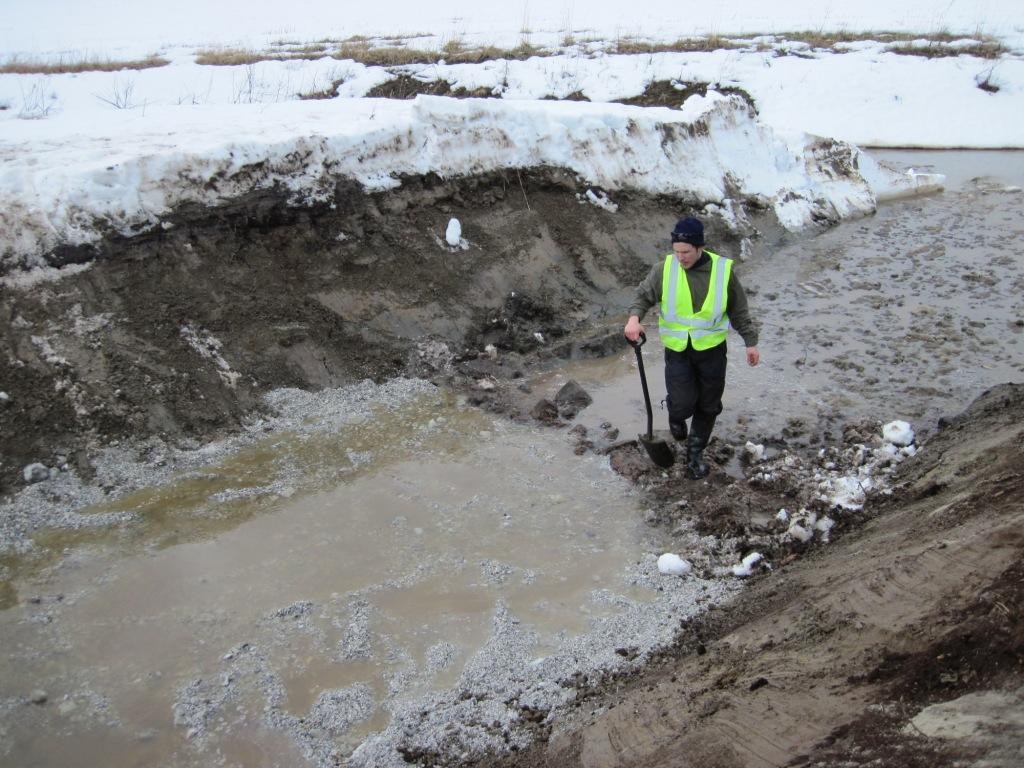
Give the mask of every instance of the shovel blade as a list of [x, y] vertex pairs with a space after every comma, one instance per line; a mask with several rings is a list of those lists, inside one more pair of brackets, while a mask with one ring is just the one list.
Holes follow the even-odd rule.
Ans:
[[645, 449], [653, 463], [662, 468], [669, 468], [675, 463], [675, 456], [672, 450], [664, 440], [653, 438], [649, 438], [645, 435], [638, 435], [638, 439]]

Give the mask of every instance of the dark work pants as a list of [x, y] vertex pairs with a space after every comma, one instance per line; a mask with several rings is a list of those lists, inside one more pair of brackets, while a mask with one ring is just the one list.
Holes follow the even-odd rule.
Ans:
[[707, 444], [717, 417], [723, 408], [721, 399], [724, 391], [727, 359], [727, 344], [723, 343], [707, 350], [699, 351], [689, 347], [681, 353], [666, 348], [665, 355], [666, 402], [668, 410], [670, 431], [678, 439], [683, 439], [687, 436], [686, 419], [692, 417], [690, 428], [691, 439], [703, 446]]

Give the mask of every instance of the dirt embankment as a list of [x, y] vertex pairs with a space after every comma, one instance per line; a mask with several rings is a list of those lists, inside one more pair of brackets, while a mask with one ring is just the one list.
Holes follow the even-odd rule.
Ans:
[[[947, 424], [899, 469], [897, 492], [868, 503], [865, 525], [848, 529], [837, 543], [776, 560], [783, 567], [759, 578], [734, 605], [682, 628], [676, 649], [638, 675], [606, 682], [576, 702], [572, 714], [542, 729], [538, 743], [527, 752], [485, 763], [506, 766], [678, 766], [728, 768], [793, 765], [1020, 766], [1024, 741], [1024, 621], [1024, 570], [1021, 565], [1024, 548], [1024, 385], [1003, 385], [986, 392], [967, 411]], [[709, 486], [706, 499], [696, 487], [673, 480], [676, 495], [687, 492], [703, 526], [740, 532], [751, 527], [742, 504], [708, 504], [710, 497], [723, 497], [723, 489]]]
[[[0, 353], [6, 362], [0, 378], [0, 431], [13, 437], [0, 446], [0, 494], [21, 488], [23, 468], [36, 461], [52, 468], [67, 465], [90, 477], [90, 451], [113, 440], [156, 435], [173, 442], [205, 439], [238, 423], [259, 406], [260, 395], [277, 387], [321, 388], [406, 373], [450, 382], [461, 375], [471, 385], [489, 374], [508, 380], [518, 375], [524, 353], [536, 359], [603, 354], [610, 329], [608, 317], [619, 315], [675, 218], [694, 203], [623, 194], [615, 196], [621, 211], [614, 215], [586, 201], [586, 185], [558, 170], [536, 170], [446, 181], [434, 176], [409, 179], [397, 191], [367, 196], [358, 185], [339, 183], [333, 204], [313, 209], [290, 209], [282, 192], [262, 192], [215, 209], [182, 210], [160, 234], [105, 242], [101, 253], [71, 252], [54, 255], [65, 262], [93, 259], [88, 269], [57, 281], [6, 287], [0, 295]], [[462, 243], [451, 247], [443, 238], [450, 216], [462, 221]], [[502, 351], [501, 364], [476, 359], [488, 343]], [[476, 400], [507, 408], [507, 397], [480, 391]], [[724, 229], [711, 220], [711, 231], [726, 240]]]

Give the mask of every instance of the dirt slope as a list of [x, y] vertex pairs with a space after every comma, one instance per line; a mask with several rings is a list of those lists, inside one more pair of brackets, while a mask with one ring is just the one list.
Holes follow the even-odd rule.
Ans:
[[[677, 651], [638, 677], [616, 683], [580, 703], [573, 716], [555, 724], [546, 739], [529, 752], [493, 764], [525, 766], [681, 766], [731, 768], [794, 765], [954, 765], [1021, 766], [1024, 723], [1018, 715], [1024, 705], [1024, 568], [1020, 562], [1024, 545], [1024, 385], [1007, 385], [991, 389], [926, 444], [918, 457], [902, 466], [898, 493], [869, 509], [867, 524], [753, 584], [736, 605], [682, 631]], [[935, 737], [933, 723], [959, 724], [961, 738]], [[934, 709], [909, 722], [928, 706], [953, 701], [945, 710]]]

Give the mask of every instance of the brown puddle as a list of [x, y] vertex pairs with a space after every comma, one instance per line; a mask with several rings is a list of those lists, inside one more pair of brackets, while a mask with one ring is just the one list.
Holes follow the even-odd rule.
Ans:
[[[162, 488], [144, 490], [92, 511], [135, 510], [142, 520], [131, 535], [91, 531], [62, 562], [18, 587], [43, 597], [39, 604], [25, 603], [1, 614], [3, 697], [20, 698], [42, 688], [49, 699], [42, 707], [22, 704], [7, 736], [11, 756], [25, 762], [118, 766], [167, 761], [172, 754], [200, 764], [213, 745], [240, 766], [254, 742], [287, 755], [291, 738], [259, 720], [272, 695], [256, 686], [220, 708], [218, 717], [234, 724], [198, 747], [174, 721], [174, 699], [188, 682], [234, 674], [224, 657], [245, 642], [258, 649], [284, 695], [274, 705], [291, 717], [307, 717], [322, 692], [364, 684], [373, 692], [376, 708], [338, 738], [348, 750], [389, 721], [384, 699], [448, 687], [456, 681], [466, 660], [487, 640], [499, 601], [539, 635], [542, 649], [586, 630], [589, 619], [612, 611], [590, 593], [601, 588], [634, 598], [652, 597], [623, 583], [624, 568], [641, 552], [637, 504], [627, 484], [596, 457], [579, 459], [562, 433], [499, 422], [444, 398], [429, 398], [334, 434], [280, 435]], [[270, 487], [279, 476], [288, 476], [292, 493], [242, 494], [217, 504], [227, 491]], [[364, 641], [351, 659], [352, 638]]]

